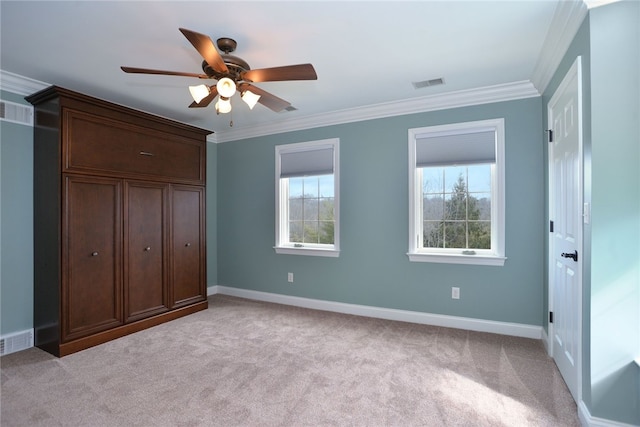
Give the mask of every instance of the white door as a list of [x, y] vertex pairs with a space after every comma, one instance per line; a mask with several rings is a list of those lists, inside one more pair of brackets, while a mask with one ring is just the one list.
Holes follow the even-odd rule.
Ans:
[[578, 57], [549, 102], [548, 107], [548, 121], [551, 131], [549, 146], [549, 217], [553, 225], [549, 240], [549, 309], [552, 313], [553, 323], [549, 324], [550, 352], [576, 402], [581, 401], [581, 357], [582, 271], [582, 223], [589, 218], [583, 215], [582, 194], [582, 112], [581, 57]]

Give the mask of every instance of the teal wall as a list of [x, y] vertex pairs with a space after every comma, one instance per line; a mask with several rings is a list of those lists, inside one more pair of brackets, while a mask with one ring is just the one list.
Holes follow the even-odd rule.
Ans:
[[[287, 133], [218, 144], [218, 285], [339, 302], [533, 325], [542, 325], [544, 213], [544, 171], [540, 98], [527, 99], [359, 122]], [[504, 267], [478, 266], [409, 262], [406, 254], [408, 249], [408, 128], [505, 117], [506, 149], [506, 262]], [[275, 254], [273, 249], [275, 238], [275, 145], [332, 138], [340, 138], [340, 218], [341, 252], [339, 258], [330, 258]], [[460, 286], [461, 300], [451, 300], [451, 286]], [[294, 272], [294, 284], [287, 283], [287, 272]]]
[[595, 9], [590, 12], [591, 27], [592, 167], [592, 248], [591, 279], [591, 394], [593, 415], [637, 425], [640, 425], [640, 368], [633, 363], [634, 358], [640, 356], [640, 66], [640, 2], [627, 1]]
[[[33, 129], [29, 126], [0, 121], [0, 276], [0, 335], [27, 330], [33, 328]], [[27, 104], [22, 97], [3, 91], [0, 95], [3, 100]]]
[[217, 229], [216, 225], [217, 221], [217, 173], [216, 169], [217, 157], [217, 144], [213, 143], [207, 143], [206, 151], [207, 149], [206, 204], [206, 225], [207, 275], [207, 286], [214, 286], [217, 282], [218, 255], [217, 250]]
[[633, 425], [640, 425], [640, 369], [632, 360], [640, 355], [640, 75], [640, 2], [624, 1], [591, 9], [542, 98], [544, 121], [546, 127], [546, 105], [567, 71], [578, 55], [582, 55], [584, 108], [584, 201], [591, 204], [591, 223], [584, 226], [582, 395], [591, 416]]

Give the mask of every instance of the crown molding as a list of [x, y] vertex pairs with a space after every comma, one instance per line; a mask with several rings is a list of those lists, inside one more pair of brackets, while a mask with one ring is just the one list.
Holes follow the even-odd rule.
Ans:
[[9, 72], [0, 69], [0, 89], [19, 95], [26, 96], [51, 86], [50, 84]]
[[582, 0], [561, 0], [558, 3], [541, 52], [533, 72], [531, 80], [541, 95], [545, 91], [559, 65], [562, 60], [588, 12], [587, 4]]
[[540, 94], [529, 80], [510, 83], [427, 96], [423, 97], [377, 104], [363, 107], [342, 110], [293, 119], [282, 122], [262, 124], [256, 126], [217, 131], [212, 136], [211, 141], [218, 143], [307, 129], [403, 115], [455, 108], [541, 96]]
[[[262, 124], [254, 126], [221, 131], [217, 131], [207, 137], [207, 142], [214, 143], [226, 142], [280, 133], [389, 117], [498, 102], [541, 96], [530, 80], [509, 83], [452, 92], [378, 104], [362, 107], [342, 110], [292, 119], [281, 122]], [[26, 96], [51, 86], [50, 84], [8, 72], [0, 69], [0, 88], [16, 94]]]

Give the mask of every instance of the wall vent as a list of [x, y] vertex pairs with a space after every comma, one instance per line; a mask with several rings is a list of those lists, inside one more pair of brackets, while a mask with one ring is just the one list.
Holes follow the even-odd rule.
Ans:
[[33, 347], [34, 344], [33, 339], [33, 329], [4, 336], [0, 338], [0, 356], [5, 355], [27, 349]]
[[33, 119], [34, 115], [32, 106], [20, 104], [3, 100], [0, 100], [0, 120], [15, 123], [31, 126], [33, 126]]
[[444, 79], [442, 78], [438, 78], [434, 79], [417, 82], [411, 82], [415, 89], [417, 89], [438, 85], [444, 84]]

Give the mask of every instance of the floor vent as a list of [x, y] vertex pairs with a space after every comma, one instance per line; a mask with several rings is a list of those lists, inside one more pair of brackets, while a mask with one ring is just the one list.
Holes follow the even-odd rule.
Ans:
[[0, 120], [15, 123], [31, 126], [33, 126], [33, 107], [8, 101], [0, 100]]
[[419, 82], [413, 82], [412, 84], [416, 90], [417, 89], [438, 85], [444, 84], [444, 79], [442, 78], [435, 78], [437, 79], [433, 79]]
[[33, 329], [9, 335], [0, 338], [0, 356], [5, 355], [27, 349], [33, 347], [34, 344], [33, 339]]

